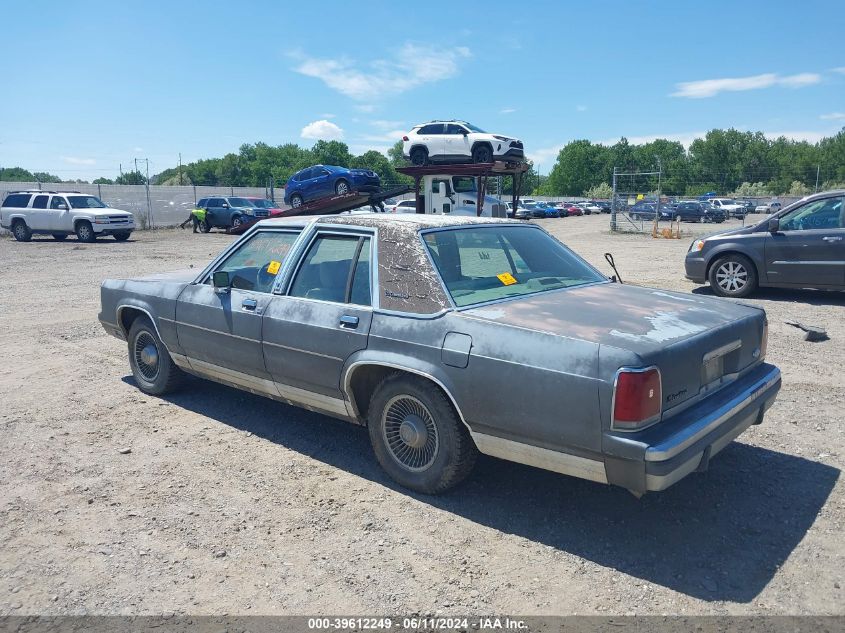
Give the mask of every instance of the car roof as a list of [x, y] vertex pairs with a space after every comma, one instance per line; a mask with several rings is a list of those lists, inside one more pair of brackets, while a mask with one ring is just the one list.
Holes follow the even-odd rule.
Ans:
[[258, 223], [257, 227], [281, 227], [293, 225], [307, 225], [312, 223], [331, 224], [377, 228], [381, 226], [400, 227], [410, 232], [414, 232], [430, 228], [499, 224], [525, 225], [523, 223], [503, 218], [489, 218], [481, 217], [477, 218], [462, 216], [448, 216], [429, 214], [407, 214], [399, 215], [379, 213], [365, 213], [367, 214], [345, 215], [340, 214], [328, 215], [302, 216], [288, 216], [263, 220]]

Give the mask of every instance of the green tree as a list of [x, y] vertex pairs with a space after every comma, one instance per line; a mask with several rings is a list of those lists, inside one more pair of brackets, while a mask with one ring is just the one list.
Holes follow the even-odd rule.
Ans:
[[547, 195], [579, 195], [585, 190], [601, 182], [606, 182], [608, 177], [607, 170], [607, 148], [601, 145], [593, 145], [589, 140], [578, 140], [569, 143], [560, 150], [557, 160], [546, 181], [540, 190]]
[[604, 182], [602, 182], [595, 186], [588, 189], [583, 192], [583, 196], [589, 199], [595, 200], [596, 199], [610, 199], [613, 193], [612, 186]]
[[114, 181], [111, 179], [103, 177], [100, 177], [94, 180], [93, 179], [92, 185], [93, 184], [104, 185], [102, 184], [109, 185], [114, 184]]
[[61, 178], [52, 174], [45, 172], [35, 172], [32, 174], [36, 181], [43, 183], [56, 183], [63, 182]]
[[400, 140], [388, 149], [387, 154], [393, 167], [403, 167], [410, 166], [411, 162], [404, 158], [403, 151], [403, 141]]
[[139, 171], [129, 171], [131, 172], [126, 172], [119, 176], [115, 180], [115, 184], [128, 185], [137, 185], [146, 183], [146, 177]]
[[17, 182], [32, 182], [36, 180], [33, 174], [27, 170], [19, 167], [13, 167], [11, 168], [4, 168], [0, 169], [0, 181]]
[[330, 141], [318, 140], [311, 149], [315, 164], [332, 165], [345, 167], [349, 167], [352, 159], [352, 157], [346, 144], [340, 141]]

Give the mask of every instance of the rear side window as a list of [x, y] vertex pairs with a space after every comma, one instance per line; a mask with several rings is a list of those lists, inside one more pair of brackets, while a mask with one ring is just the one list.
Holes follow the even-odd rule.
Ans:
[[318, 237], [309, 250], [296, 277], [290, 291], [291, 296], [341, 303], [350, 303], [360, 305], [370, 305], [370, 242], [369, 237], [326, 235]]
[[198, 201], [197, 204], [198, 207], [202, 207], [206, 205], [208, 203], [208, 199], [207, 198], [203, 198]]
[[443, 134], [443, 124], [430, 124], [424, 126], [419, 130], [418, 134], [424, 134], [422, 135], [431, 134]]
[[32, 206], [33, 209], [46, 209], [47, 207], [49, 196], [45, 195], [37, 195], [33, 201]]
[[31, 194], [11, 194], [3, 201], [3, 206], [5, 207], [26, 208], [31, 198]]

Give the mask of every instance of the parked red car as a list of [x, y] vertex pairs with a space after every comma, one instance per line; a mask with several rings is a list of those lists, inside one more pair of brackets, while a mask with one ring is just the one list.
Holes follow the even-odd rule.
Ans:
[[575, 216], [580, 216], [584, 215], [584, 209], [574, 204], [568, 203], [563, 203], [560, 207], [561, 213], [563, 216], [564, 212], [567, 217]]
[[282, 206], [275, 202], [266, 198], [254, 197], [244, 197], [248, 200], [255, 206], [259, 208], [266, 209], [270, 212], [268, 217], [278, 217], [284, 214]]

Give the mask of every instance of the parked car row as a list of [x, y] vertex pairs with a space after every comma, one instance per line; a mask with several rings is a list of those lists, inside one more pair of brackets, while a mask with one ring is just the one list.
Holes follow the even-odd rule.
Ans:
[[721, 208], [716, 207], [705, 201], [686, 200], [684, 201], [661, 204], [658, 211], [656, 202], [638, 202], [627, 211], [629, 216], [633, 221], [653, 220], [657, 214], [659, 220], [674, 220], [690, 222], [711, 223], [723, 223], [727, 218], [726, 212]]

